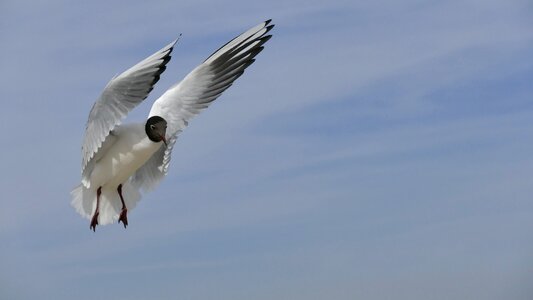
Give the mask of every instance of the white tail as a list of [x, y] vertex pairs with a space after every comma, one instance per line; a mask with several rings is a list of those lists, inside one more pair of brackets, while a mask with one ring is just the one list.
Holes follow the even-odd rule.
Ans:
[[[118, 221], [119, 215], [121, 211], [122, 205], [120, 198], [116, 189], [108, 189], [102, 188], [100, 199], [99, 210], [98, 225], [105, 225]], [[81, 184], [71, 191], [72, 200], [71, 204], [80, 215], [90, 220], [95, 212], [96, 206], [96, 189], [92, 187], [88, 189]], [[141, 199], [141, 195], [138, 189], [131, 184], [129, 180], [122, 186], [122, 194], [128, 211], [131, 211]]]

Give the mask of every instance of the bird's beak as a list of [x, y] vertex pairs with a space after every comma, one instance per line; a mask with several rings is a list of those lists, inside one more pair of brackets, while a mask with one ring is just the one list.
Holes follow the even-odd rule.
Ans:
[[162, 138], [161, 136], [162, 140], [167, 148], [168, 145], [166, 139], [163, 135]]

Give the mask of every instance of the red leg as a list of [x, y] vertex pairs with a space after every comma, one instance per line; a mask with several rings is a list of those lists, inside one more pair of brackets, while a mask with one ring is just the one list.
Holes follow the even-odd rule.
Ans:
[[117, 189], [119, 195], [122, 203], [122, 209], [119, 218], [119, 223], [122, 222], [124, 226], [124, 228], [126, 228], [128, 224], [127, 215], [127, 208], [124, 201], [122, 194], [122, 184], [120, 184]]
[[100, 186], [97, 190], [97, 196], [96, 209], [94, 214], [91, 220], [90, 227], [93, 231], [94, 233], [96, 226], [97, 225], [98, 225], [99, 207], [99, 201], [101, 193], [101, 188]]

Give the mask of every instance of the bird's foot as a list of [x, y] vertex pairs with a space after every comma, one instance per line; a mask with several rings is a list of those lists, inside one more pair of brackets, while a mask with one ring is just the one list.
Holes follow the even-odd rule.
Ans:
[[118, 222], [120, 223], [121, 221], [123, 224], [125, 229], [128, 225], [127, 214], [127, 209], [125, 208], [124, 207], [121, 211]]
[[95, 232], [95, 229], [98, 224], [98, 220], [99, 212], [95, 212], [95, 213], [92, 218], [91, 221], [90, 225], [90, 229], [94, 231], [92, 232]]

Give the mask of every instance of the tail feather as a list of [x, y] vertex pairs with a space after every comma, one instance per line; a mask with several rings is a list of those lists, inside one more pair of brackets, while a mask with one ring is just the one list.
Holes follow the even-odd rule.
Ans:
[[[121, 211], [122, 205], [120, 198], [116, 189], [107, 189], [103, 188], [101, 192], [99, 208], [99, 214], [98, 221], [99, 225], [104, 225], [117, 222]], [[90, 220], [92, 217], [96, 209], [96, 189], [91, 187], [89, 189], [80, 184], [71, 193], [72, 198], [71, 205], [82, 217]], [[141, 199], [141, 195], [138, 189], [131, 184], [129, 180], [122, 186], [122, 194], [128, 211], [131, 211]]]
[[91, 189], [86, 189], [81, 183], [70, 193], [72, 198], [71, 205], [81, 216], [85, 218], [90, 219], [95, 209], [96, 203], [96, 197], [96, 192]]

